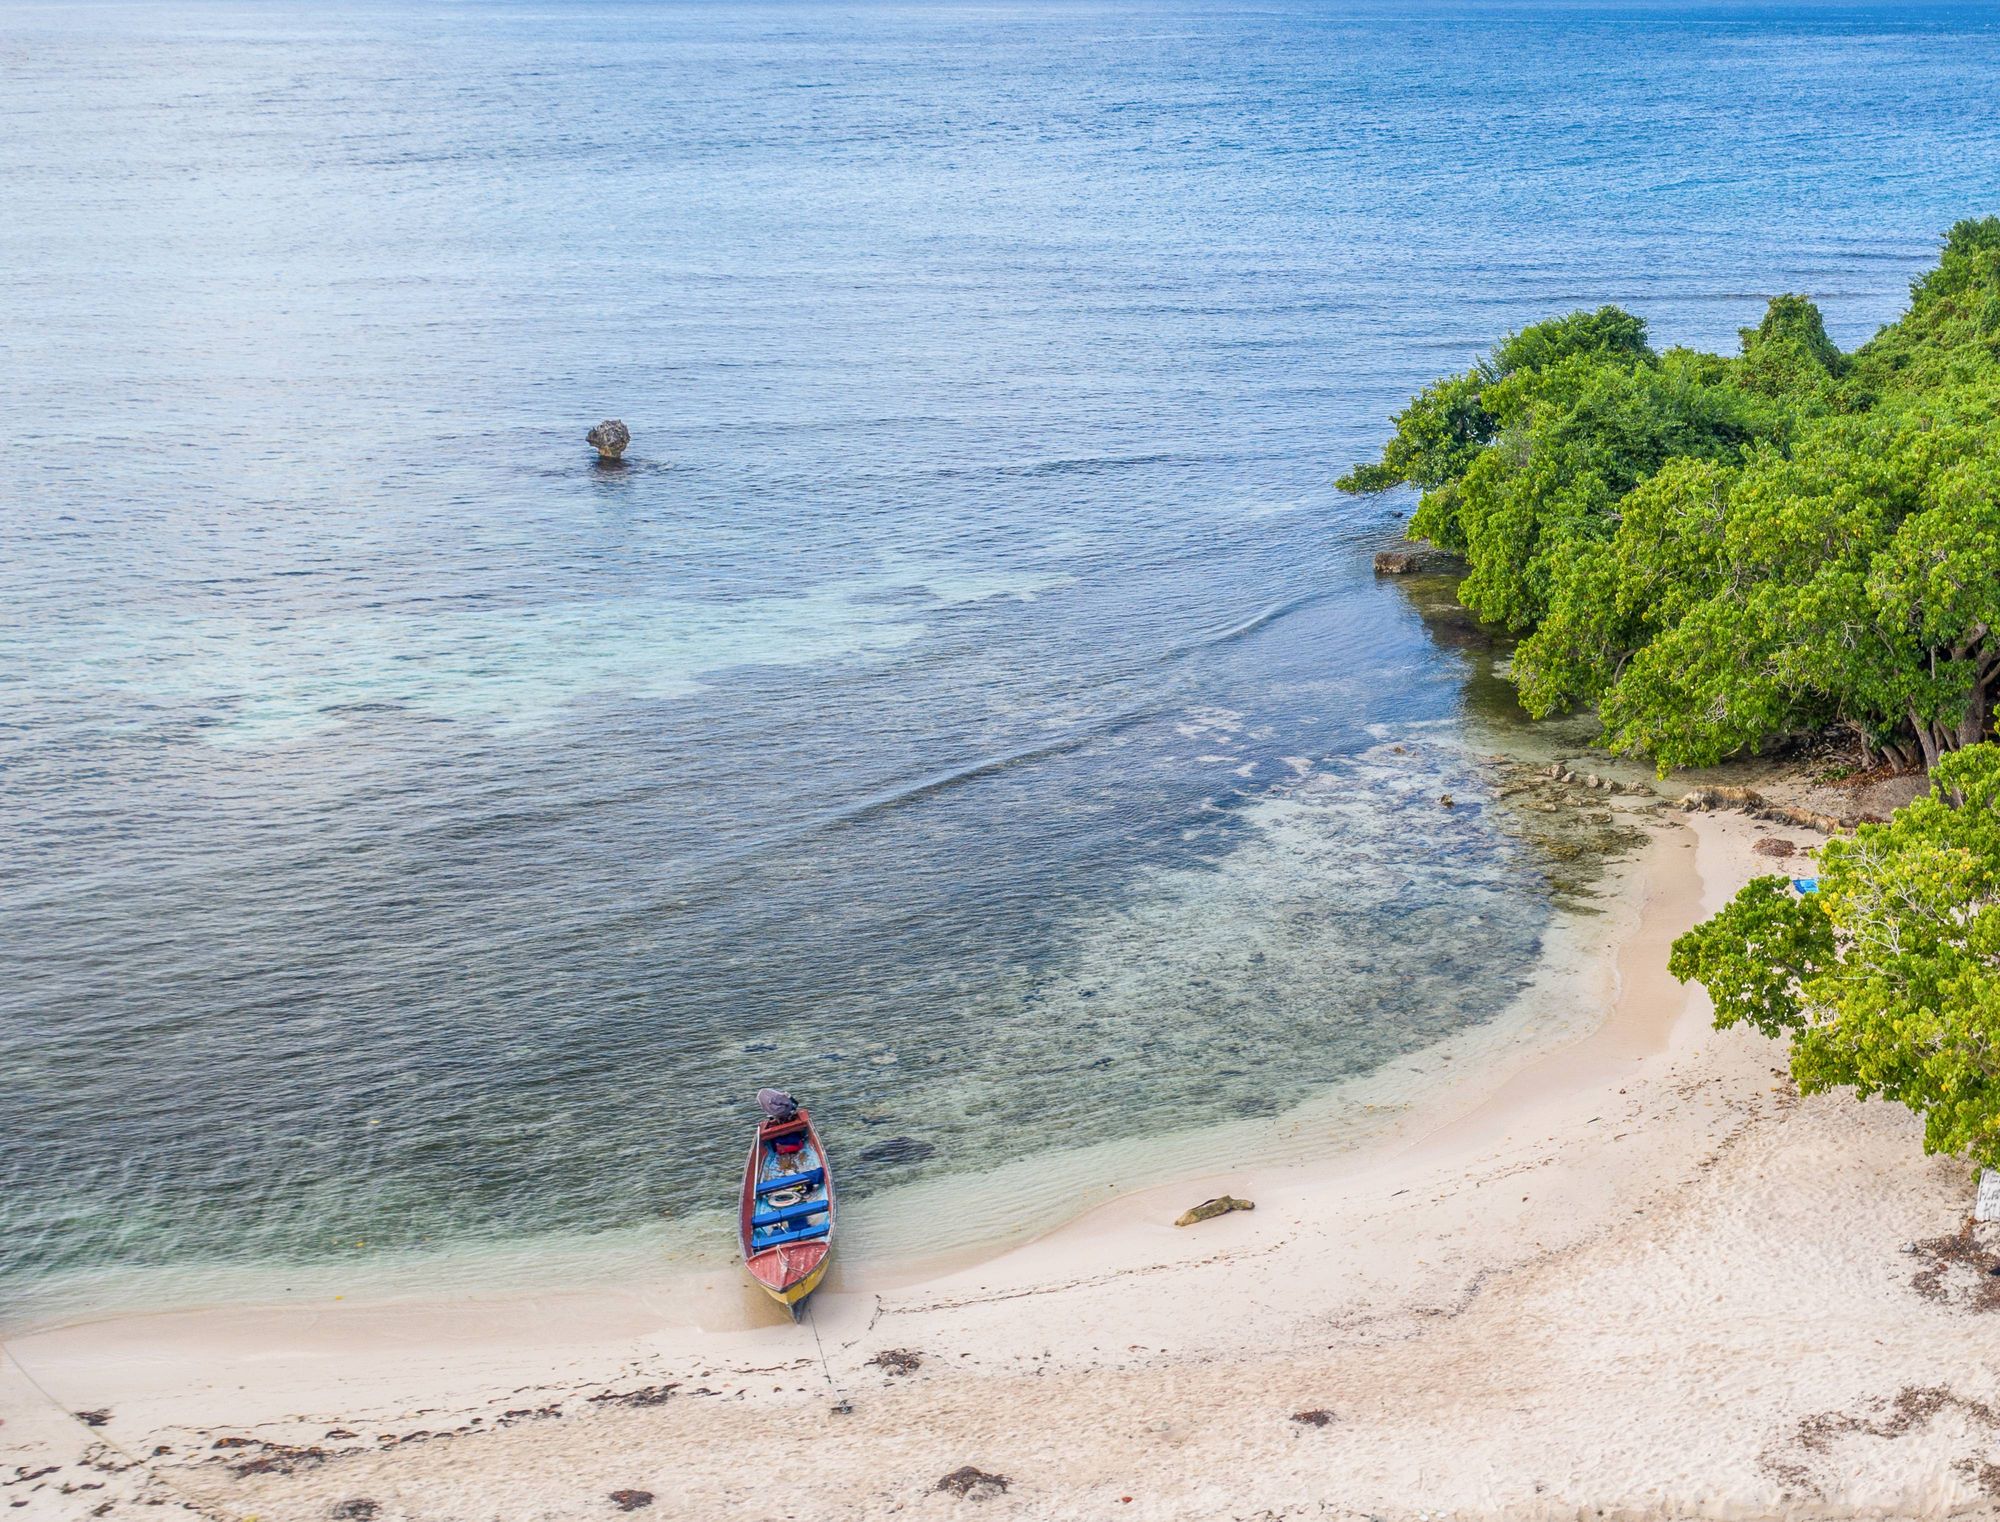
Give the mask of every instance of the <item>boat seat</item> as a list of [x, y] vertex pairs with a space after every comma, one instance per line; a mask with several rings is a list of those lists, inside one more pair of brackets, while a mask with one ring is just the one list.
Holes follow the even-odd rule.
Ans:
[[757, 1211], [752, 1218], [752, 1226], [766, 1226], [777, 1225], [803, 1219], [814, 1214], [825, 1213], [830, 1207], [824, 1198], [782, 1207], [769, 1207]]
[[777, 1129], [760, 1132], [763, 1141], [772, 1153], [781, 1155], [794, 1154], [804, 1149], [810, 1139], [810, 1134], [803, 1122], [796, 1122]]
[[803, 1173], [773, 1177], [762, 1181], [756, 1187], [756, 1194], [760, 1196], [793, 1186], [810, 1188], [819, 1184], [825, 1179], [824, 1169], [817, 1167]]
[[753, 1234], [751, 1246], [753, 1251], [761, 1251], [767, 1248], [792, 1244], [827, 1236], [831, 1230], [831, 1222], [827, 1221], [786, 1230], [771, 1230], [768, 1235]]

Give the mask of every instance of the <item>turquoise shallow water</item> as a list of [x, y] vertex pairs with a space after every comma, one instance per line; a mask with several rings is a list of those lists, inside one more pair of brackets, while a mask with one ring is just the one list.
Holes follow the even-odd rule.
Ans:
[[[2000, 192], [2000, 29], [1983, 6], [241, 5], [0, 5], [7, 216], [0, 228], [0, 887], [0, 1283], [13, 1304], [85, 1300], [106, 1272], [337, 1262], [360, 1240], [402, 1254], [620, 1231], [710, 1208], [731, 1186], [750, 1091], [783, 1080], [832, 1118], [852, 1197], [1088, 1141], [1111, 1106], [1132, 1132], [1253, 1118], [1496, 1015], [1533, 967], [1550, 923], [1550, 882], [1499, 826], [1468, 750], [1508, 721], [1480, 656], [1438, 636], [1366, 563], [1406, 503], [1344, 501], [1329, 486], [1413, 386], [1537, 315], [1613, 299], [1647, 315], [1658, 341], [1726, 346], [1774, 290], [1811, 291], [1847, 344], [1895, 314], [1942, 228]], [[619, 414], [637, 439], [622, 468], [598, 468], [580, 434]], [[1472, 807], [1415, 807], [1448, 787]]]

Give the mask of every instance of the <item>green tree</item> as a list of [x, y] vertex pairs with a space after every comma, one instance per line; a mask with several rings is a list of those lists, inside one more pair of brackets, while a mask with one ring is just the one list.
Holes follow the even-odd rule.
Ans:
[[1849, 380], [1852, 407], [1868, 406], [1874, 398], [1899, 393], [1936, 391], [1989, 376], [2000, 353], [2000, 217], [1962, 220], [1948, 231], [1936, 267], [1913, 282], [1910, 311], [1853, 354]]
[[1546, 614], [1515, 655], [1524, 704], [1537, 714], [1596, 702], [1610, 747], [1651, 754], [1664, 765], [1706, 765], [1786, 731], [1840, 721], [1907, 766], [1981, 739], [2000, 675], [2000, 435], [1994, 416], [1930, 406], [1813, 423], [1788, 452], [1763, 446], [1734, 468], [1683, 460], [1671, 462], [1623, 498], [1610, 534], [1580, 548], [1553, 587]]
[[1736, 380], [1748, 389], [1768, 395], [1798, 399], [1813, 398], [1831, 403], [1836, 394], [1835, 378], [1845, 370], [1848, 364], [1826, 333], [1822, 315], [1809, 298], [1801, 295], [1784, 295], [1770, 299], [1766, 314], [1757, 328], [1739, 330], [1742, 353], [1736, 367]]
[[1467, 557], [1459, 598], [1482, 619], [1524, 636], [1513, 664], [1524, 704], [1536, 715], [1595, 704], [1610, 748], [1651, 755], [1661, 767], [1712, 763], [1790, 732], [1840, 722], [1899, 765], [1929, 764], [1987, 733], [2000, 679], [2000, 218], [1954, 226], [1935, 269], [1914, 284], [1911, 312], [1850, 357], [1837, 352], [1813, 303], [1796, 294], [1774, 298], [1735, 359], [1648, 347], [1640, 320], [1611, 307], [1539, 323], [1503, 341], [1486, 361], [1421, 393], [1401, 415], [1381, 458], [1341, 479], [1350, 492], [1413, 484], [1422, 492], [1408, 531]]
[[1783, 877], [1760, 877], [1741, 890], [1728, 906], [1675, 942], [1669, 968], [1678, 979], [1700, 981], [1712, 996], [1719, 1028], [1743, 1024], [1790, 1040], [1791, 1071], [1804, 1093], [1843, 1087], [1903, 1103], [1923, 1117], [1926, 1151], [1968, 1155], [2000, 1167], [2000, 746], [1982, 742], [1939, 759], [1931, 793], [1899, 811], [1893, 820], [1829, 842], [1821, 851], [1817, 893], [1794, 897]]

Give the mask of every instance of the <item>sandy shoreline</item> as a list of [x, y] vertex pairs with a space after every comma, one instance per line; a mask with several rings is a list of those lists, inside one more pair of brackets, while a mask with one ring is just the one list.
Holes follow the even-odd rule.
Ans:
[[[1916, 1124], [1899, 1109], [1793, 1096], [1761, 1038], [1710, 1031], [1704, 1002], [1666, 977], [1665, 946], [1761, 866], [1748, 820], [1703, 816], [1662, 828], [1639, 878], [1645, 901], [1617, 950], [1618, 997], [1597, 1031], [1514, 1072], [1465, 1113], [1413, 1123], [1379, 1146], [1132, 1193], [1022, 1247], [960, 1268], [849, 1284], [820, 1297], [810, 1326], [772, 1325], [732, 1274], [598, 1293], [431, 1306], [309, 1307], [120, 1318], [16, 1337], [0, 1375], [0, 1509], [20, 1517], [153, 1516], [421, 1519], [681, 1518], [989, 1515], [1055, 1517], [1984, 1515], [2000, 1502], [2000, 1318], [1975, 1311], [1983, 1270], [1921, 1246], [1957, 1232], [1971, 1195], [1964, 1166], [1921, 1157]], [[1259, 1208], [1177, 1232], [1177, 1211], [1225, 1187]], [[935, 1488], [965, 1464], [1011, 1481], [983, 1503]], [[920, 1355], [907, 1375], [869, 1363], [894, 1348]], [[62, 1412], [108, 1412], [88, 1429]]]

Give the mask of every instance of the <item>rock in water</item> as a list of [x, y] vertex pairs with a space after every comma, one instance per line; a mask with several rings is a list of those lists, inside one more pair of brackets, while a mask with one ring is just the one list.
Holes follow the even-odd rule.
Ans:
[[859, 1155], [861, 1161], [869, 1163], [896, 1164], [922, 1161], [934, 1155], [936, 1149], [933, 1144], [917, 1138], [901, 1136], [888, 1139], [863, 1150]]
[[1250, 1211], [1255, 1209], [1254, 1203], [1246, 1199], [1226, 1195], [1207, 1200], [1183, 1213], [1175, 1222], [1176, 1226], [1183, 1227], [1234, 1211]]
[[1410, 550], [1388, 550], [1376, 552], [1373, 561], [1374, 572], [1379, 575], [1404, 575], [1442, 569], [1450, 563], [1450, 558], [1433, 547], [1421, 546]]
[[586, 435], [586, 441], [596, 448], [603, 459], [618, 460], [630, 443], [630, 432], [621, 421], [613, 419], [601, 422]]

